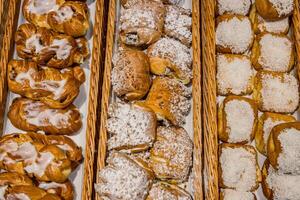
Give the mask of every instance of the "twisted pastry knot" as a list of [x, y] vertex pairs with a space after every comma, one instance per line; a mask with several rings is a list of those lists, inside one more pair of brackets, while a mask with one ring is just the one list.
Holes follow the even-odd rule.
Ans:
[[64, 108], [70, 105], [77, 96], [79, 92], [79, 88], [81, 84], [85, 81], [85, 77], [84, 72], [80, 67], [68, 68], [60, 71], [56, 69], [50, 68], [38, 68], [36, 62], [27, 61], [13, 60], [8, 63], [8, 83], [9, 89], [13, 92], [34, 100], [39, 100], [51, 108]]
[[45, 28], [40, 28], [35, 26], [31, 24], [22, 24], [18, 29], [16, 33], [15, 39], [18, 56], [24, 59], [31, 59], [39, 64], [38, 65], [51, 67], [56, 68], [63, 68], [71, 66], [74, 64], [81, 64], [88, 57], [89, 53], [88, 43], [86, 38], [79, 38], [75, 39], [70, 36], [56, 33]]
[[9, 172], [15, 172], [22, 175], [27, 175], [30, 177], [34, 178], [38, 181], [64, 183], [68, 178], [70, 174], [78, 165], [82, 159], [81, 148], [76, 145], [72, 140], [64, 136], [47, 136], [31, 132], [24, 134], [10, 134], [5, 136], [0, 139], [0, 169], [3, 169]]
[[57, 32], [64, 33], [71, 36], [76, 37], [84, 36], [87, 32], [89, 28], [89, 20], [88, 7], [86, 3], [77, 1], [53, 0], [24, 0], [23, 6], [22, 8], [25, 19], [36, 26], [54, 30]]

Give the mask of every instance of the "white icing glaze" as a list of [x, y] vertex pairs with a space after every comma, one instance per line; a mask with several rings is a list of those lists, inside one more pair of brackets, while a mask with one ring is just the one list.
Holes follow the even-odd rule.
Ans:
[[57, 11], [56, 10], [57, 16], [56, 14], [55, 19], [59, 22], [63, 22], [68, 20], [71, 19], [74, 13], [72, 9], [70, 8], [72, 7], [66, 6], [63, 7]]
[[27, 10], [31, 13], [32, 13], [36, 14], [41, 15], [51, 12], [51, 11], [55, 11], [59, 9], [59, 5], [56, 4], [56, 0], [32, 0], [28, 2]]
[[41, 35], [39, 34], [33, 34], [31, 37], [26, 40], [25, 45], [27, 51], [28, 49], [29, 53], [31, 49], [34, 49], [35, 50], [35, 54], [36, 53], [42, 52], [41, 51], [44, 47], [40, 42]]
[[51, 45], [50, 46], [50, 50], [53, 50], [57, 53], [56, 54], [57, 59], [62, 60], [67, 59], [71, 53], [72, 47], [67, 39], [54, 39]]
[[8, 186], [4, 185], [6, 186], [0, 186], [0, 200], [5, 200], [5, 197], [4, 197], [6, 190]]
[[45, 171], [49, 164], [53, 161], [54, 157], [54, 155], [52, 153], [48, 152], [42, 152], [41, 154], [40, 152], [40, 157], [37, 158], [35, 162], [30, 165], [29, 165], [24, 168], [27, 173], [32, 173], [40, 177], [44, 175]]
[[17, 200], [15, 199], [20, 200], [31, 200], [31, 198], [27, 197], [29, 196], [23, 193], [18, 193], [16, 194], [10, 194], [7, 196], [7, 200]]
[[43, 189], [45, 190], [58, 188], [62, 188], [66, 189], [66, 185], [54, 182], [42, 182], [39, 184], [39, 188]]
[[64, 145], [56, 145], [56, 146], [65, 151], [69, 151], [73, 149], [67, 144], [62, 144]]

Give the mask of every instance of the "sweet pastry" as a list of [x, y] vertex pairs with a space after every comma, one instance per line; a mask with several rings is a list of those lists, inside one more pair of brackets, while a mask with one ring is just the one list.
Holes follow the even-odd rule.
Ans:
[[158, 120], [165, 120], [170, 121], [173, 125], [178, 126], [182, 126], [185, 122], [185, 118], [188, 114], [190, 110], [191, 105], [189, 99], [191, 96], [191, 90], [180, 82], [175, 79], [171, 79], [166, 77], [158, 77], [153, 80], [152, 86], [145, 101], [143, 102], [139, 102], [140, 105], [145, 105], [150, 108], [156, 113]]
[[147, 150], [151, 147], [155, 139], [156, 133], [156, 115], [151, 109], [137, 105], [133, 104], [115, 103], [111, 104], [108, 110], [108, 118], [106, 127], [110, 137], [108, 141], [108, 150], [124, 150], [133, 153]]
[[169, 127], [165, 127], [161, 126], [157, 128], [157, 140], [150, 151], [150, 164], [155, 174], [155, 176], [161, 180], [165, 180], [171, 182], [180, 183], [186, 181], [188, 177], [192, 163], [193, 144], [187, 132], [183, 128]]
[[142, 0], [137, 2], [129, 8], [124, 10], [120, 18], [120, 38], [122, 42], [126, 44], [131, 46], [142, 47], [146, 47], [155, 42], [161, 37], [163, 29], [164, 22], [165, 10], [164, 6], [161, 2], [153, 1]]
[[192, 42], [192, 30], [191, 32], [192, 27], [192, 23], [191, 14], [192, 16], [191, 10], [186, 9], [182, 8], [183, 7], [168, 5], [170, 6], [166, 6], [166, 12], [164, 28], [164, 33], [169, 37], [175, 38], [176, 39], [187, 46], [190, 47]]
[[246, 16], [249, 12], [251, 5], [251, 0], [217, 0], [217, 12], [219, 15], [228, 14], [233, 14], [242, 15]]
[[255, 3], [258, 13], [265, 19], [269, 20], [274, 21], [284, 18], [292, 14], [292, 13], [294, 9], [294, 0], [256, 0]]
[[216, 35], [216, 43], [217, 51], [221, 53], [229, 53], [240, 54], [245, 52], [251, 48], [253, 42], [254, 36], [251, 23], [248, 17], [247, 17], [240, 15], [222, 15], [217, 18]]
[[255, 77], [255, 81], [253, 93], [253, 98], [257, 103], [260, 110], [266, 112], [288, 113], [292, 113], [298, 108], [299, 102], [299, 84], [297, 79], [291, 74], [284, 73], [280, 72], [259, 71]]
[[256, 198], [255, 194], [254, 194], [250, 192], [239, 191], [230, 189], [221, 189], [220, 194], [220, 200], [242, 200], [240, 199], [247, 200], [256, 200]]
[[75, 40], [77, 44], [77, 50], [74, 55], [74, 63], [81, 64], [89, 57], [90, 53], [90, 51], [88, 41], [85, 37], [80, 37]]
[[192, 58], [191, 53], [189, 48], [182, 44], [178, 41], [174, 39], [168, 38], [162, 38], [148, 48], [148, 55], [150, 59], [150, 66], [152, 74], [161, 75], [167, 75], [178, 79], [185, 84], [189, 84], [192, 77]]
[[58, 196], [62, 197], [63, 200], [73, 200], [74, 198], [74, 189], [72, 183], [69, 181], [68, 181], [64, 183], [48, 182], [42, 182], [38, 183], [38, 187], [44, 190], [48, 193], [50, 194], [54, 194]]
[[80, 67], [69, 68], [62, 71], [56, 69], [50, 68], [38, 68], [36, 63], [31, 61], [11, 60], [8, 65], [8, 83], [9, 89], [13, 92], [34, 100], [39, 100], [45, 104], [52, 108], [64, 108], [70, 105], [79, 93], [79, 88], [81, 84], [85, 81], [85, 77], [84, 72]]
[[299, 145], [300, 139], [300, 122], [290, 122], [288, 123], [280, 124], [274, 127], [271, 131], [268, 142], [267, 151], [268, 158], [272, 166], [277, 170], [283, 173], [300, 174], [300, 149]]
[[262, 70], [281, 72], [289, 72], [292, 68], [294, 64], [295, 57], [294, 48], [294, 44], [288, 36], [280, 34], [268, 33], [262, 33], [257, 36], [254, 42], [252, 50], [251, 59], [253, 65], [257, 70], [264, 69]]
[[258, 110], [256, 105], [254, 101], [245, 97], [233, 96], [227, 96], [224, 100], [220, 106], [218, 112], [218, 131], [219, 139], [224, 142], [245, 144], [251, 142], [254, 138], [257, 126]]
[[147, 165], [139, 159], [134, 159], [130, 158], [125, 154], [118, 152], [113, 151], [107, 160], [108, 165], [100, 171], [100, 182], [94, 186], [95, 188], [101, 198], [109, 200], [120, 200], [118, 199], [127, 200], [142, 200], [146, 199], [148, 193], [151, 188], [153, 180], [153, 172], [149, 169]]
[[265, 155], [266, 155], [267, 149], [267, 144], [270, 133], [273, 127], [279, 124], [296, 121], [296, 120], [293, 116], [289, 115], [285, 115], [273, 113], [265, 112], [260, 117], [258, 121], [258, 126], [255, 137], [256, 147], [259, 152]]
[[255, 191], [259, 186], [261, 179], [261, 172], [259, 166], [258, 167], [257, 154], [255, 148], [249, 145], [243, 145], [223, 143], [219, 147], [219, 183], [221, 188], [228, 189], [235, 189], [239, 191]]
[[50, 194], [43, 190], [39, 188], [34, 186], [19, 185], [17, 186], [9, 187], [7, 190], [5, 197], [5, 199], [10, 200], [29, 200], [27, 199], [34, 200], [60, 200], [62, 199], [58, 196], [53, 194]]
[[192, 200], [192, 198], [190, 194], [188, 192], [181, 188], [175, 185], [164, 182], [156, 182], [152, 187], [146, 200], [159, 200], [163, 199], [172, 200]]
[[228, 95], [232, 94], [237, 95], [243, 95], [252, 93], [253, 87], [254, 75], [252, 67], [251, 62], [248, 56], [243, 55], [231, 54], [218, 54], [216, 59], [217, 61], [217, 90], [219, 95]]
[[81, 128], [82, 124], [81, 116], [79, 111], [73, 104], [63, 109], [55, 109], [51, 108], [47, 105], [39, 101], [34, 101], [29, 99], [23, 98], [15, 98], [9, 108], [8, 117], [13, 125], [17, 128], [26, 131], [31, 131], [35, 132], [40, 131], [44, 131], [45, 133], [57, 135], [69, 135], [76, 132]]
[[112, 70], [111, 80], [113, 89], [113, 91], [117, 96], [126, 100], [137, 100], [143, 98], [147, 93], [149, 89], [151, 84], [150, 69], [149, 59], [146, 54], [141, 51], [135, 50], [130, 50], [120, 50], [113, 59], [114, 67]]

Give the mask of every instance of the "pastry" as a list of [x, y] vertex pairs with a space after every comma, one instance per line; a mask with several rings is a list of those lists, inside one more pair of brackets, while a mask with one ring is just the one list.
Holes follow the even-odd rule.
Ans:
[[265, 112], [260, 117], [258, 121], [258, 126], [255, 137], [256, 147], [259, 152], [265, 155], [266, 155], [267, 149], [267, 144], [270, 133], [273, 127], [279, 124], [296, 121], [296, 120], [293, 116], [289, 115], [285, 115], [273, 113]]
[[165, 8], [161, 2], [142, 0], [137, 2], [129, 8], [124, 10], [121, 15], [120, 20], [120, 38], [122, 42], [126, 44], [131, 46], [142, 47], [146, 47], [155, 42], [161, 37], [163, 29], [165, 12]]
[[148, 55], [150, 59], [150, 68], [152, 73], [158, 75], [167, 75], [178, 79], [185, 84], [190, 83], [192, 76], [192, 56], [189, 48], [182, 44], [178, 41], [174, 39], [168, 38], [162, 38], [148, 48]]
[[257, 103], [260, 110], [266, 112], [288, 113], [292, 113], [298, 108], [299, 102], [299, 85], [298, 81], [292, 74], [288, 74], [280, 72], [259, 71], [255, 77], [255, 81], [253, 93], [253, 98]]
[[166, 13], [164, 27], [164, 33], [169, 37], [171, 37], [176, 39], [187, 46], [190, 47], [192, 42], [192, 30], [191, 32], [192, 26], [192, 21], [191, 14], [192, 16], [191, 10], [186, 9], [182, 8], [183, 7], [168, 5], [170, 6], [166, 6]]
[[217, 0], [217, 12], [219, 15], [228, 14], [233, 14], [242, 15], [246, 16], [249, 12], [251, 5], [251, 0]]
[[186, 181], [188, 177], [192, 163], [193, 144], [187, 132], [182, 128], [170, 127], [166, 127], [160, 126], [157, 130], [157, 140], [150, 151], [150, 164], [155, 174], [155, 176], [161, 180], [165, 180], [171, 182], [180, 183]]
[[18, 185], [19, 186], [15, 186], [8, 188], [5, 197], [5, 199], [10, 200], [29, 200], [27, 199], [34, 200], [60, 200], [62, 199], [58, 196], [53, 194], [50, 194], [43, 190], [39, 188], [34, 186], [30, 186]]
[[134, 159], [130, 158], [125, 154], [113, 151], [107, 160], [108, 165], [100, 171], [100, 182], [96, 184], [95, 188], [99, 195], [102, 199], [113, 200], [145, 200], [150, 189], [152, 185], [153, 179], [153, 173], [148, 167], [148, 166], [139, 159]]
[[70, 68], [60, 71], [56, 69], [50, 68], [38, 68], [35, 62], [16, 60], [11, 60], [8, 65], [8, 83], [9, 89], [13, 92], [34, 100], [39, 100], [47, 105], [52, 108], [64, 108], [70, 105], [79, 93], [79, 89], [80, 85], [84, 82], [85, 78], [84, 71], [79, 67]]
[[257, 153], [254, 147], [248, 145], [228, 144], [224, 143], [219, 146], [219, 183], [221, 188], [228, 189], [235, 189], [239, 191], [254, 191], [258, 188], [261, 181], [261, 173], [260, 169], [258, 165], [257, 157]]
[[245, 97], [233, 96], [227, 96], [224, 100], [220, 106], [218, 112], [218, 131], [219, 139], [224, 142], [245, 144], [251, 142], [254, 138], [257, 126], [258, 111], [257, 106], [253, 100]]
[[240, 199], [247, 200], [255, 200], [257, 199], [255, 195], [256, 194], [254, 194], [250, 192], [239, 191], [230, 189], [221, 189], [220, 194], [220, 200], [242, 200]]
[[255, 3], [258, 13], [265, 19], [269, 20], [274, 21], [284, 18], [292, 14], [292, 13], [294, 9], [294, 0], [256, 0]]
[[262, 70], [281, 72], [289, 72], [292, 68], [294, 64], [295, 57], [294, 48], [294, 44], [288, 36], [280, 34], [268, 33], [262, 33], [257, 36], [254, 42], [252, 50], [251, 59], [253, 65], [257, 70], [264, 69]]
[[145, 101], [143, 102], [139, 102], [140, 105], [145, 105], [150, 108], [156, 113], [158, 120], [165, 120], [170, 121], [173, 125], [178, 126], [182, 126], [185, 122], [185, 118], [188, 114], [190, 110], [191, 105], [189, 99], [191, 96], [191, 90], [187, 87], [175, 79], [158, 77], [153, 80], [153, 84]]
[[90, 53], [89, 45], [87, 39], [84, 37], [80, 37], [75, 40], [77, 44], [77, 50], [74, 55], [74, 63], [81, 64], [89, 57]]
[[159, 200], [163, 199], [170, 200], [192, 200], [192, 198], [190, 194], [183, 189], [175, 185], [164, 182], [156, 182], [152, 187], [146, 200]]
[[29, 99], [23, 98], [17, 98], [13, 100], [13, 101], [9, 109], [8, 116], [11, 122], [15, 127], [25, 131], [31, 131], [35, 132], [40, 131], [44, 131], [45, 133], [57, 135], [69, 135], [76, 132], [81, 128], [82, 124], [81, 116], [79, 111], [73, 104], [63, 109], [53, 109], [43, 103], [39, 101], [34, 101]]
[[110, 137], [108, 141], [108, 150], [123, 150], [128, 151], [132, 153], [144, 151], [150, 148], [155, 140], [156, 132], [156, 115], [151, 109], [133, 104], [115, 103], [109, 106], [108, 113], [109, 118], [108, 118], [106, 127]]
[[277, 170], [283, 173], [300, 174], [300, 149], [299, 145], [300, 139], [300, 122], [291, 122], [287, 123], [279, 124], [272, 129], [268, 140], [267, 153], [270, 164]]
[[216, 35], [216, 43], [217, 51], [221, 53], [229, 53], [240, 54], [245, 52], [251, 48], [253, 42], [254, 36], [251, 23], [248, 17], [247, 17], [240, 15], [222, 15], [217, 18]]
[[120, 50], [114, 58], [114, 67], [112, 71], [111, 80], [114, 93], [119, 97], [128, 100], [137, 100], [143, 98], [147, 93], [149, 89], [151, 84], [150, 69], [149, 59], [146, 54], [141, 51], [135, 50]]
[[62, 197], [63, 200], [73, 200], [74, 198], [74, 189], [72, 183], [69, 181], [68, 181], [64, 183], [46, 182], [42, 182], [38, 183], [38, 187], [44, 190], [48, 193], [50, 194], [54, 194], [59, 196]]
[[219, 95], [231, 95], [229, 94], [238, 95], [243, 95], [252, 93], [254, 80], [254, 75], [252, 67], [251, 62], [248, 56], [243, 55], [231, 54], [218, 54], [216, 59], [217, 61], [217, 91]]

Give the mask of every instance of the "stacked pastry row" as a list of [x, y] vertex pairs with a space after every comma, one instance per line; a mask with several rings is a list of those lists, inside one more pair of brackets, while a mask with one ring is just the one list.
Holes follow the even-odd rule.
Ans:
[[[257, 199], [254, 193], [258, 188], [261, 181], [263, 192], [267, 199], [275, 199], [279, 200], [288, 199], [298, 200], [300, 194], [297, 186], [300, 182], [299, 170], [300, 146], [300, 123], [291, 115], [297, 110], [299, 103], [299, 82], [293, 70], [295, 62], [294, 41], [288, 34], [289, 30], [289, 17], [292, 13], [295, 5], [293, 0], [256, 0], [252, 5], [250, 0], [243, 0], [238, 2], [231, 0], [218, 0], [217, 5], [219, 15], [217, 19], [216, 32], [217, 58], [217, 83], [219, 99], [225, 98], [220, 104], [218, 112], [218, 132], [221, 143], [219, 147], [219, 173], [220, 199]], [[257, 159], [258, 155], [257, 151], [267, 157], [264, 166], [260, 169]], [[249, 144], [255, 139], [256, 149]]]
[[190, 100], [191, 96], [192, 63], [191, 46], [191, 12], [177, 5], [178, 1], [127, 0], [122, 2], [119, 30], [120, 36], [119, 46], [116, 51], [113, 58], [113, 67], [111, 76], [112, 92], [117, 98], [109, 107], [106, 127], [108, 136], [107, 146], [109, 153], [106, 166], [99, 172], [100, 180], [95, 186], [99, 196], [103, 199], [118, 200], [151, 200], [166, 199], [170, 200], [183, 199], [192, 200], [191, 195], [181, 186], [188, 181], [192, 165], [193, 143], [188, 133], [183, 127], [191, 106]]
[[9, 90], [20, 96], [12, 100], [8, 113], [8, 118], [15, 127], [26, 132], [22, 134], [16, 133], [9, 134], [0, 138], [0, 168], [5, 172], [0, 174], [0, 199], [57, 199], [72, 200], [74, 196], [73, 186], [68, 179], [71, 173], [80, 163], [82, 159], [82, 149], [65, 135], [70, 135], [78, 131], [82, 125], [81, 113], [72, 103], [78, 95], [80, 86], [84, 83], [85, 79], [84, 71], [80, 66], [89, 55], [88, 43], [85, 36], [89, 28], [89, 16], [87, 4], [83, 1], [46, 0], [24, 0], [22, 6], [23, 16], [28, 22], [19, 26], [15, 35], [15, 43], [17, 55], [20, 59], [10, 61], [7, 68], [7, 77]]

